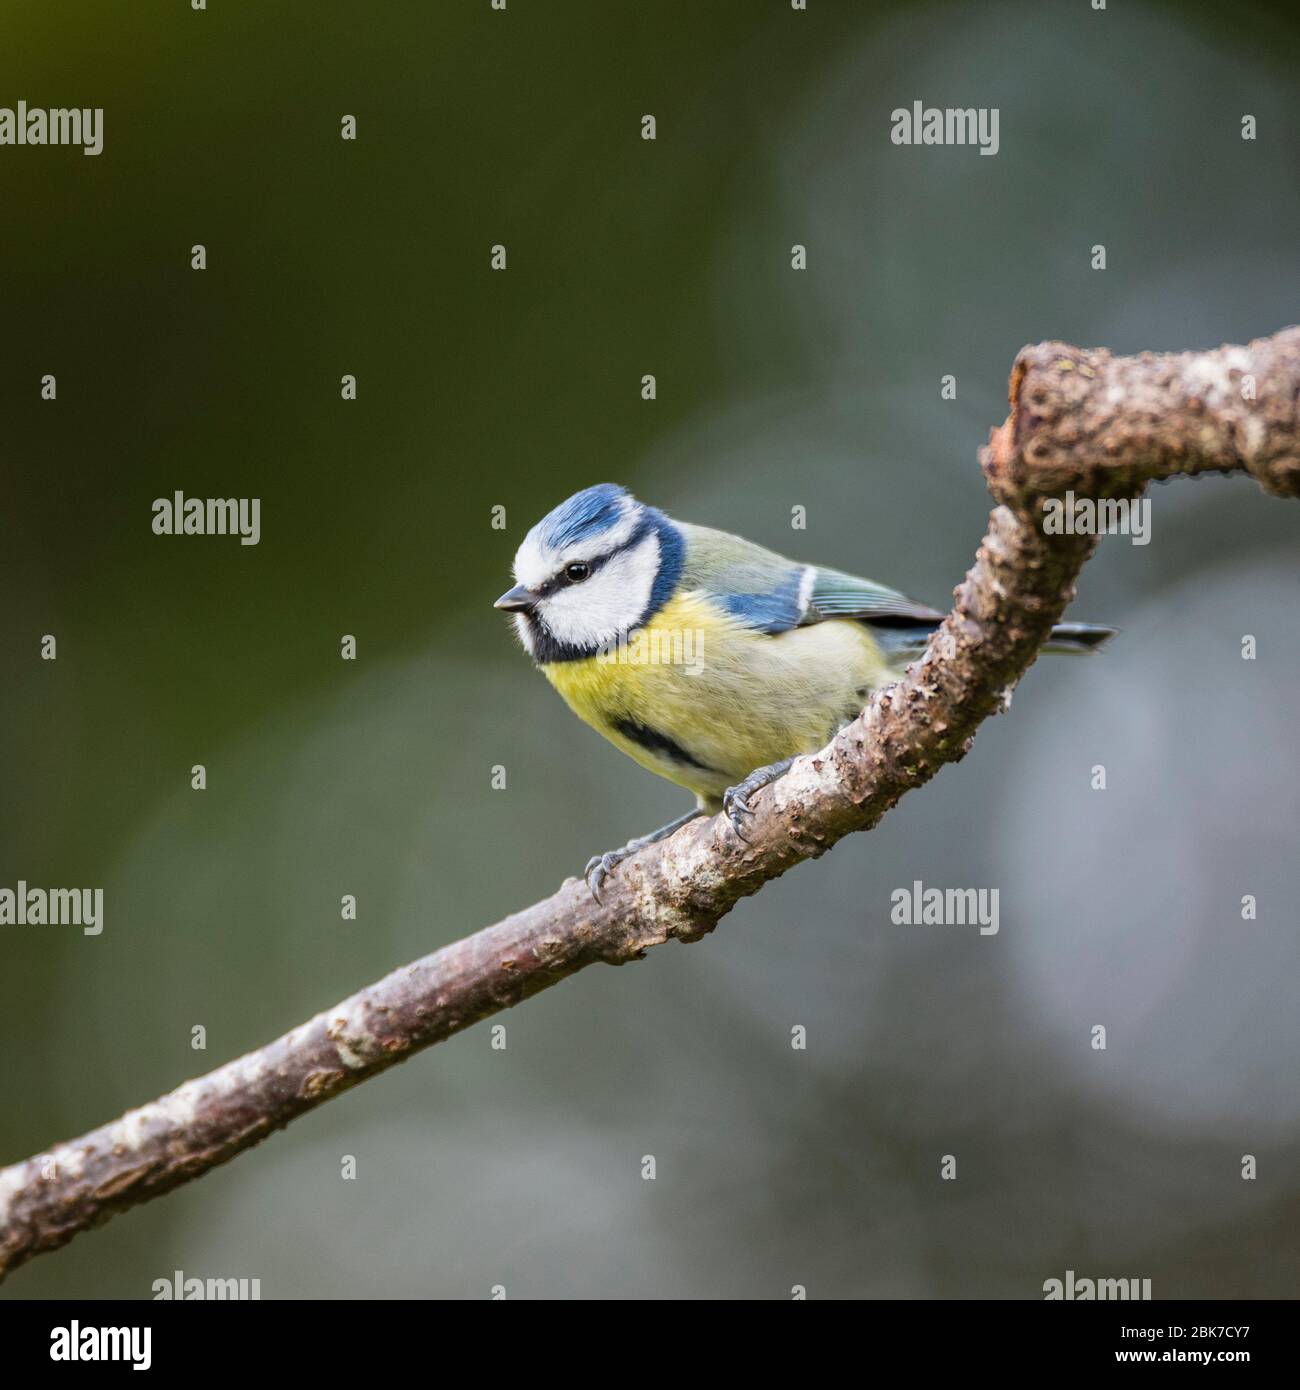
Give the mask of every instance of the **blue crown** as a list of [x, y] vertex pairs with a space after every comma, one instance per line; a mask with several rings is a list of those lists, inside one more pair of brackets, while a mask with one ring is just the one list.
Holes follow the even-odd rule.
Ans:
[[614, 526], [626, 513], [626, 501], [633, 500], [624, 487], [604, 482], [576, 493], [554, 508], [537, 526], [539, 537], [548, 550], [559, 551], [574, 543], [597, 537]]

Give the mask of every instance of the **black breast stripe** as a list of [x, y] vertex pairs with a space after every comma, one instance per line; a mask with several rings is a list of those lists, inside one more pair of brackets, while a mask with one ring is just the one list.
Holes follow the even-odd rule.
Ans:
[[663, 755], [679, 763], [708, 772], [717, 771], [699, 761], [673, 739], [660, 732], [628, 718], [613, 721], [612, 727], [626, 738], [651, 752]]

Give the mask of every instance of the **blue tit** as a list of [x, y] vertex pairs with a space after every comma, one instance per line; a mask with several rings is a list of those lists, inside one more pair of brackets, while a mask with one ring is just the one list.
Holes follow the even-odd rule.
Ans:
[[[694, 793], [696, 808], [653, 833], [591, 860], [584, 873], [594, 895], [618, 862], [699, 816], [724, 810], [740, 834], [748, 798], [781, 775], [799, 755], [815, 752], [860, 713], [873, 690], [900, 678], [909, 662], [922, 652], [943, 614], [882, 585], [832, 569], [796, 562], [732, 534], [673, 520], [616, 485], [601, 483], [567, 498], [528, 532], [514, 559], [515, 585], [494, 606], [512, 614], [518, 636], [534, 662], [575, 714], [639, 764]], [[1071, 623], [1054, 628], [1050, 647], [1082, 651], [1096, 648], [1114, 629]]]

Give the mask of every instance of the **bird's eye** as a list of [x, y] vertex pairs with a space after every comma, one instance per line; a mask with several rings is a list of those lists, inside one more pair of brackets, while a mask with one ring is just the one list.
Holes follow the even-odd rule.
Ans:
[[585, 562], [575, 562], [567, 565], [564, 571], [566, 579], [571, 583], [578, 583], [586, 579], [590, 573], [590, 565]]

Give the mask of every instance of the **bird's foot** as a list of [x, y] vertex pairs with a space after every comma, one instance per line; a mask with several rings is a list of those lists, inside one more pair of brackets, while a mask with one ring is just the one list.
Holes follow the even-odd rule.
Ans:
[[637, 846], [633, 842], [621, 849], [594, 856], [589, 861], [584, 871], [584, 877], [591, 892], [597, 903], [601, 903], [600, 890], [609, 874], [615, 867], [633, 854]]
[[744, 816], [753, 814], [753, 810], [748, 803], [748, 798], [780, 778], [796, 760], [792, 756], [778, 762], [755, 770], [740, 782], [725, 791], [722, 798], [723, 810], [738, 838], [746, 840], [742, 830]]
[[688, 812], [648, 835], [634, 839], [620, 849], [591, 857], [584, 871], [584, 878], [597, 903], [601, 902], [600, 890], [609, 874], [622, 862], [644, 848], [669, 837], [684, 825], [704, 814], [703, 810], [697, 809]]

